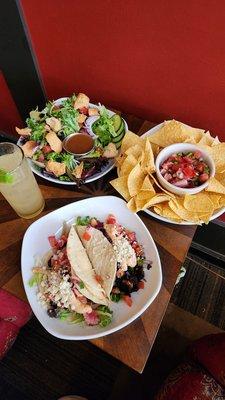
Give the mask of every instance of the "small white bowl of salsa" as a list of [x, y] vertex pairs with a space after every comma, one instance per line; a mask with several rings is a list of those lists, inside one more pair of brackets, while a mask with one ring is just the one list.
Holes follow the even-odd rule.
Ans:
[[212, 159], [208, 153], [197, 146], [192, 144], [178, 143], [164, 148], [158, 155], [155, 163], [157, 179], [163, 187], [173, 193], [182, 196], [189, 194], [195, 194], [203, 190], [207, 187], [209, 179], [215, 175], [215, 165]]

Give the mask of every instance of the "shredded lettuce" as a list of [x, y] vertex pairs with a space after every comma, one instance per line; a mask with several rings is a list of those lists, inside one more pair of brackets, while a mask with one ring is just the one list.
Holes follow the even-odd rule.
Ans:
[[83, 281], [80, 281], [78, 284], [80, 288], [80, 289], [84, 289], [85, 286]]
[[76, 225], [80, 225], [85, 226], [90, 224], [91, 218], [89, 216], [83, 217], [78, 216], [76, 220]]
[[76, 312], [72, 312], [68, 310], [64, 309], [66, 310], [62, 310], [58, 313], [58, 317], [63, 321], [67, 321], [71, 323], [80, 323], [84, 321], [84, 319], [83, 315]]
[[116, 294], [118, 293], [111, 293], [110, 297], [112, 301], [117, 303], [118, 302], [119, 302], [121, 298], [121, 294], [120, 293]]
[[34, 273], [32, 277], [30, 278], [29, 282], [29, 286], [32, 287], [37, 285], [41, 283], [42, 279], [44, 274], [42, 273]]
[[99, 325], [102, 327], [106, 327], [107, 326], [111, 323], [112, 319], [113, 313], [107, 306], [99, 305], [101, 306], [98, 306], [97, 310], [96, 310], [100, 319]]

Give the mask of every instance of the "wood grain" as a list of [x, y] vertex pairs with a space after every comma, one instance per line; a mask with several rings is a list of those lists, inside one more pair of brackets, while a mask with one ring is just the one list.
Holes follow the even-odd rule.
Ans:
[[[180, 226], [161, 222], [142, 212], [139, 215], [149, 230], [158, 248], [161, 260], [163, 272], [163, 283], [159, 294], [151, 305], [140, 318], [127, 327], [116, 333], [100, 339], [92, 340], [94, 344], [135, 370], [141, 373], [147, 360], [170, 299], [179, 271], [188, 250], [196, 228], [195, 226]], [[1, 239], [0, 244], [0, 255], [1, 259], [0, 272], [0, 286], [2, 286], [19, 297], [25, 299], [25, 294], [22, 286], [22, 282], [20, 272], [20, 260], [21, 242], [24, 234], [29, 225], [35, 220], [24, 220], [18, 217], [2, 196], [0, 198], [0, 235]], [[117, 175], [115, 169], [99, 180], [86, 185], [79, 189], [75, 186], [66, 186], [53, 184], [42, 179], [38, 178], [39, 185], [46, 200], [46, 206], [41, 216], [53, 210], [77, 200], [94, 196], [109, 195], [118, 195], [108, 182]], [[155, 125], [151, 122], [142, 120], [131, 115], [123, 115], [128, 123], [129, 129], [140, 135]]]

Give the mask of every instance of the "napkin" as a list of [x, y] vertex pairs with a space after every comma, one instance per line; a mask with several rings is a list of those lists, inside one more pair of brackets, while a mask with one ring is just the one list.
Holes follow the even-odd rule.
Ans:
[[20, 328], [26, 324], [32, 315], [32, 311], [29, 305], [15, 296], [11, 294], [7, 291], [3, 289], [0, 289], [0, 359], [2, 359], [11, 347], [15, 340], [20, 330]]

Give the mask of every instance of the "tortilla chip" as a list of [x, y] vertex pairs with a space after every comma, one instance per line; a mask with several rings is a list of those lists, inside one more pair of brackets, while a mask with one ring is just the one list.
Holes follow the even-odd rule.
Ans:
[[203, 130], [185, 126], [184, 124], [175, 120], [165, 121], [163, 127], [161, 128], [154, 134], [149, 136], [149, 141], [161, 147], [166, 147], [172, 144], [185, 142], [185, 140], [192, 140], [195, 144], [201, 138]]
[[210, 178], [209, 181], [207, 188], [205, 189], [207, 192], [211, 192], [225, 194], [225, 186], [219, 182], [216, 178], [212, 177], [214, 178]]
[[191, 212], [206, 213], [212, 213], [214, 208], [213, 209], [213, 204], [210, 198], [209, 194], [208, 194], [204, 192], [200, 192], [200, 193], [190, 195], [186, 194], [184, 198], [183, 205], [185, 209]]
[[151, 174], [149, 174], [152, 179], [158, 188], [160, 188], [162, 192], [166, 193], [167, 194], [172, 198], [173, 198], [177, 197], [172, 193], [163, 188], [157, 180], [155, 176], [150, 173]]
[[145, 140], [145, 148], [143, 154], [143, 156], [140, 162], [141, 164], [141, 166], [146, 172], [151, 173], [155, 171], [154, 157], [150, 142], [147, 140]]
[[163, 202], [171, 200], [170, 199], [170, 197], [168, 195], [164, 194], [155, 194], [157, 195], [153, 195], [151, 199], [147, 201], [145, 199], [139, 200], [138, 195], [136, 198], [136, 205], [138, 209], [147, 209], [155, 205]]
[[141, 144], [139, 143], [143, 140], [141, 138], [132, 132], [131, 131], [127, 131], [122, 141], [121, 148], [121, 153], [123, 153], [132, 146], [133, 146], [137, 144]]
[[120, 168], [120, 174], [123, 175], [129, 175], [129, 174], [133, 168], [134, 168], [138, 161], [137, 160], [132, 154], [129, 154], [125, 159], [122, 164]]
[[180, 218], [185, 221], [192, 222], [197, 223], [195, 224], [200, 224], [202, 223], [201, 214], [199, 214], [196, 212], [191, 212], [185, 209], [182, 203], [184, 201], [181, 199], [176, 201], [175, 203], [173, 199], [169, 201], [169, 206], [174, 213]]
[[217, 179], [217, 181], [218, 181], [223, 185], [225, 186], [225, 171], [224, 171], [220, 173], [216, 173], [215, 175], [215, 179]]
[[216, 145], [210, 148], [209, 152], [214, 161], [216, 170], [217, 172], [221, 171], [225, 171], [225, 142]]
[[132, 170], [128, 176], [127, 184], [130, 195], [130, 197], [132, 197], [136, 195], [142, 187], [145, 176], [145, 175], [141, 168], [139, 164], [137, 164]]
[[209, 131], [208, 131], [204, 134], [203, 134], [199, 142], [197, 143], [200, 144], [205, 145], [212, 146], [212, 144], [214, 140], [215, 139], [211, 136]]
[[142, 157], [143, 153], [143, 147], [139, 144], [135, 144], [137, 145], [132, 146], [126, 150], [125, 154], [128, 155], [132, 155], [138, 160]]
[[219, 207], [218, 208], [224, 207], [225, 205], [225, 195], [222, 195], [220, 198], [219, 203]]
[[133, 198], [131, 198], [127, 204], [127, 206], [130, 210], [131, 211], [135, 213], [138, 211], [137, 208], [134, 196]]
[[122, 176], [118, 178], [111, 181], [110, 180], [110, 184], [114, 187], [114, 189], [118, 191], [126, 201], [129, 201], [131, 197], [129, 192], [127, 184], [128, 176]]
[[149, 191], [152, 192], [152, 191], [155, 192], [155, 191], [148, 175], [147, 175], [144, 180], [142, 185], [141, 190]]
[[221, 195], [219, 194], [208, 192], [208, 193], [210, 197], [210, 199], [213, 204], [214, 210], [220, 208], [220, 203]]
[[162, 203], [160, 204], [156, 204], [158, 205], [154, 206], [154, 210], [155, 212], [163, 217], [173, 221], [180, 222], [182, 222], [182, 219], [176, 214], [172, 211], [168, 204], [169, 203]]

